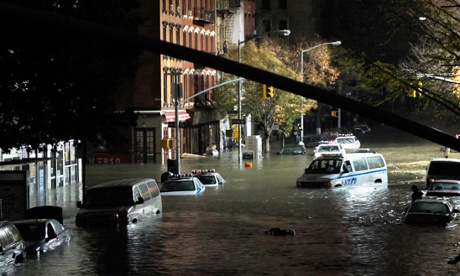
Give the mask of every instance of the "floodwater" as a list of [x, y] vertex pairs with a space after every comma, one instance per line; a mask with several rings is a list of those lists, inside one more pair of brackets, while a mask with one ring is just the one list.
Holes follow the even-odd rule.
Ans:
[[[460, 227], [418, 227], [402, 224], [400, 220], [402, 212], [410, 199], [410, 185], [415, 184], [422, 188], [425, 169], [431, 157], [441, 157], [440, 146], [421, 140], [396, 138], [377, 142], [360, 135], [362, 146], [383, 153], [389, 166], [389, 186], [381, 189], [357, 187], [331, 190], [317, 189], [297, 189], [294, 182], [311, 160], [311, 156], [279, 156], [274, 153], [260, 160], [252, 160], [252, 169], [239, 166], [236, 152], [224, 152], [219, 159], [214, 157], [184, 159], [181, 164], [182, 174], [195, 169], [216, 168], [228, 181], [217, 188], [208, 187], [203, 195], [184, 197], [163, 197], [163, 213], [154, 218], [143, 221], [122, 231], [100, 228], [96, 229], [76, 228], [74, 220], [77, 210], [75, 201], [82, 195], [78, 187], [59, 187], [51, 199], [64, 208], [64, 224], [72, 230], [75, 237], [70, 243], [55, 251], [46, 252], [40, 256], [28, 256], [24, 264], [3, 269], [3, 275], [374, 275], [459, 275], [460, 269], [446, 262], [460, 253]], [[165, 169], [165, 165], [94, 165], [87, 168], [87, 185], [111, 179], [130, 177], [152, 177], [158, 180]], [[276, 227], [296, 230], [296, 236], [266, 236], [265, 231]]]

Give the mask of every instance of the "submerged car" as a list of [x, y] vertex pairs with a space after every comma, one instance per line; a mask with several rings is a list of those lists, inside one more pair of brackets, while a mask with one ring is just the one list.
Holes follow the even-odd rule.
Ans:
[[163, 183], [160, 189], [161, 195], [168, 196], [198, 195], [202, 194], [206, 188], [198, 178], [190, 174], [191, 175], [176, 175], [170, 178]]
[[416, 200], [410, 204], [407, 210], [404, 215], [403, 221], [408, 224], [432, 225], [436, 225], [445, 226], [449, 224], [455, 220], [459, 211], [458, 209], [454, 209], [450, 202], [446, 200], [436, 199], [427, 199], [425, 198]]
[[54, 219], [29, 219], [14, 221], [15, 225], [21, 234], [25, 242], [26, 252], [30, 254], [38, 254], [52, 250], [60, 246], [69, 242], [73, 236], [71, 231], [63, 226], [60, 222]]
[[343, 155], [347, 153], [340, 143], [324, 143], [319, 145], [315, 148], [315, 150], [314, 157], [317, 158], [330, 155]]
[[76, 216], [76, 225], [89, 227], [94, 226], [108, 226], [113, 227], [126, 226], [130, 224], [134, 224], [142, 220], [146, 217], [152, 217], [162, 212], [162, 200], [158, 185], [154, 179], [146, 178], [133, 178], [129, 179], [114, 180], [95, 185], [87, 190], [83, 202], [78, 201], [76, 206], [80, 209]]
[[366, 124], [358, 124], [360, 125], [356, 125], [353, 127], [353, 131], [360, 134], [364, 134], [371, 131], [370, 127]]
[[277, 153], [280, 155], [302, 155], [306, 154], [307, 150], [304, 145], [287, 145], [289, 146], [285, 146]]
[[428, 189], [426, 192], [426, 196], [446, 197], [459, 196], [460, 196], [460, 181], [458, 180], [435, 180], [429, 185]]
[[216, 186], [225, 182], [224, 178], [218, 173], [213, 169], [210, 169], [206, 170], [196, 170], [192, 171], [192, 174], [200, 180], [203, 185], [210, 186]]
[[17, 228], [12, 222], [8, 221], [0, 221], [0, 268], [3, 266], [21, 263], [23, 262], [26, 254], [25, 247], [25, 243], [20, 233]]
[[341, 144], [347, 153], [356, 152], [358, 152], [360, 148], [361, 145], [359, 140], [355, 137], [357, 136], [350, 135], [347, 135], [343, 136], [339, 136], [335, 138], [334, 142]]

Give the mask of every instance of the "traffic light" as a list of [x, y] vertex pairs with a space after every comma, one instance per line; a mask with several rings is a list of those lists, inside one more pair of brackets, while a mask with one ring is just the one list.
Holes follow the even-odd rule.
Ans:
[[267, 89], [266, 93], [266, 97], [273, 98], [274, 96], [274, 87], [272, 86], [268, 86]]
[[274, 87], [272, 86], [267, 86], [266, 84], [262, 84], [262, 97], [265, 98], [273, 98], [274, 96]]
[[[421, 96], [422, 86], [423, 86], [422, 82], [419, 81], [416, 86], [417, 86], [417, 89], [415, 89], [411, 87], [411, 89], [409, 93], [409, 97], [414, 98], [418, 97], [416, 96]], [[413, 83], [410, 83], [410, 85], [413, 85]]]
[[338, 111], [336, 110], [332, 110], [331, 113], [331, 117], [338, 117]]

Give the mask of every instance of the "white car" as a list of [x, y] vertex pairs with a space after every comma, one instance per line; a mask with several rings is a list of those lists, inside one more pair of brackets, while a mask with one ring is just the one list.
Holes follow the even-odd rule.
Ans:
[[194, 195], [198, 195], [203, 193], [206, 187], [202, 183], [197, 177], [193, 176], [186, 176], [180, 175], [182, 176], [174, 176], [165, 181], [160, 188], [160, 192], [162, 196], [173, 196]]
[[223, 177], [213, 169], [210, 169], [206, 170], [195, 170], [191, 173], [201, 181], [203, 185], [208, 186], [218, 186], [219, 184], [223, 184], [225, 181]]
[[334, 142], [341, 144], [347, 153], [358, 152], [360, 148], [360, 142], [356, 137], [356, 136], [351, 135], [348, 135], [344, 136], [337, 136]]
[[315, 148], [314, 153], [314, 157], [316, 158], [323, 157], [329, 155], [342, 155], [346, 154], [346, 152], [342, 145], [338, 143], [322, 143], [324, 144], [320, 144]]

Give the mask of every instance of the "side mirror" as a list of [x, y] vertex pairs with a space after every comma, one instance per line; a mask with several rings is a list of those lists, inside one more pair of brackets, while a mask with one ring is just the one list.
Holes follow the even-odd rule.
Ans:
[[143, 204], [144, 202], [144, 201], [143, 197], [138, 197], [137, 205], [138, 204]]
[[79, 208], [83, 207], [82, 206], [82, 202], [81, 201], [77, 201], [76, 207], [77, 206]]
[[1, 254], [4, 250], [2, 246], [0, 246], [0, 252]]

